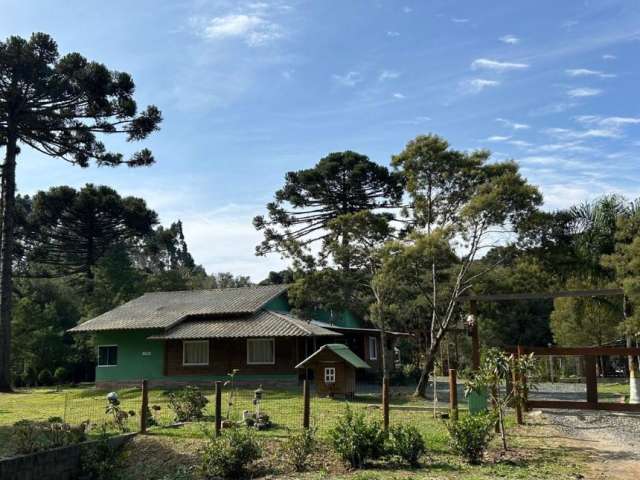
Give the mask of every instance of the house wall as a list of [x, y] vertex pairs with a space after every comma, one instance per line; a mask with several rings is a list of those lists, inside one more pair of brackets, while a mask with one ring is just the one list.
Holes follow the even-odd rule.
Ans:
[[163, 377], [164, 353], [164, 347], [163, 342], [147, 340], [148, 336], [152, 335], [157, 332], [153, 330], [125, 330], [119, 331], [98, 332], [95, 337], [96, 353], [97, 359], [97, 347], [101, 345], [118, 345], [118, 366], [96, 366], [96, 383], [118, 381], [138, 381], [142, 379], [154, 380]]
[[[355, 393], [355, 371], [354, 367], [347, 363], [333, 352], [326, 350], [313, 359], [313, 363], [311, 367], [313, 369], [316, 388], [319, 395], [343, 395], [350, 396]], [[333, 385], [324, 383], [324, 369], [327, 367], [332, 367], [336, 369], [336, 380]]]
[[298, 375], [295, 366], [304, 359], [304, 340], [295, 338], [275, 338], [275, 364], [269, 365], [247, 365], [247, 339], [243, 338], [236, 339], [209, 339], [209, 365], [203, 366], [183, 366], [183, 343], [179, 340], [166, 341], [166, 369], [165, 373], [166, 377], [185, 376], [223, 376], [235, 369], [239, 369], [239, 375], [246, 376], [252, 376], [257, 378], [267, 375]]

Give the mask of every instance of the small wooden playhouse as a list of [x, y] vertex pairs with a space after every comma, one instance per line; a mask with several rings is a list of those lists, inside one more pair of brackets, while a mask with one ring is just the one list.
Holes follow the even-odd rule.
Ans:
[[326, 344], [295, 367], [299, 369], [309, 369], [313, 371], [313, 376], [318, 395], [330, 396], [339, 395], [343, 395], [347, 397], [351, 397], [355, 394], [356, 388], [356, 368], [368, 369], [372, 368], [345, 345], [341, 344]]

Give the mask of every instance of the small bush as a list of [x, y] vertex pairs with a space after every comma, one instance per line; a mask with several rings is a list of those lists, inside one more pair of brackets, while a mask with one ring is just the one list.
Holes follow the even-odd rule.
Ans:
[[398, 425], [390, 428], [389, 447], [390, 453], [396, 455], [411, 466], [415, 467], [419, 466], [420, 459], [426, 452], [426, 444], [423, 437], [415, 426], [411, 425]]
[[96, 444], [90, 446], [86, 446], [80, 458], [80, 466], [81, 473], [79, 478], [83, 480], [120, 480], [123, 461], [119, 450], [111, 446], [108, 441], [108, 435], [103, 427], [100, 436], [100, 441]]
[[193, 469], [190, 467], [183, 465], [179, 465], [174, 472], [170, 473], [164, 475], [160, 480], [191, 480], [194, 478]]
[[354, 468], [360, 468], [369, 460], [377, 459], [384, 455], [385, 451], [384, 447], [385, 439], [385, 435], [378, 421], [367, 421], [363, 413], [361, 412], [354, 413], [348, 405], [345, 413], [339, 417], [337, 425], [329, 431], [330, 441], [334, 449], [343, 460], [348, 462]]
[[182, 422], [186, 421], [201, 420], [204, 416], [204, 410], [209, 401], [197, 386], [188, 386], [177, 392], [171, 392], [169, 395], [169, 407], [175, 412], [176, 421]]
[[316, 428], [309, 428], [296, 433], [291, 433], [282, 445], [281, 450], [281, 455], [290, 466], [297, 472], [301, 472], [307, 469], [310, 458], [317, 446], [316, 432]]
[[210, 436], [208, 441], [201, 454], [201, 472], [207, 477], [241, 478], [246, 475], [249, 465], [261, 457], [261, 449], [255, 438], [253, 430], [235, 427], [223, 431], [219, 437]]
[[467, 415], [462, 417], [457, 421], [448, 422], [447, 427], [450, 437], [450, 443], [453, 450], [472, 464], [480, 463], [482, 459], [487, 447], [493, 436], [493, 431], [495, 423], [495, 419], [493, 415], [486, 413], [485, 414]]
[[53, 377], [49, 369], [43, 369], [38, 375], [37, 380], [39, 385], [45, 386], [49, 386], [53, 384]]
[[15, 453], [22, 454], [27, 454], [68, 445], [80, 443], [86, 440], [86, 423], [73, 427], [65, 423], [58, 417], [52, 417], [46, 422], [37, 422], [26, 420], [19, 421], [14, 424], [11, 431], [11, 438]]
[[67, 370], [63, 367], [59, 367], [54, 370], [53, 378], [56, 384], [60, 385], [66, 382], [68, 378], [68, 374]]

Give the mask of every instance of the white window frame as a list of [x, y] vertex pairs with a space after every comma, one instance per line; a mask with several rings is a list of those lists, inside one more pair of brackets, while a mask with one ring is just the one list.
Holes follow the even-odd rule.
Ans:
[[[378, 341], [377, 337], [373, 336], [369, 336], [368, 339], [369, 360], [375, 361], [378, 360]], [[372, 347], [373, 344], [373, 349]]]
[[336, 382], [336, 368], [334, 367], [324, 367], [324, 383], [327, 384], [335, 384]]
[[99, 364], [100, 360], [100, 348], [116, 347], [117, 351], [117, 357], [119, 361], [119, 346], [116, 344], [103, 344], [97, 346], [97, 367], [100, 368], [106, 368], [115, 367], [119, 366], [117, 361], [116, 364], [110, 365], [112, 364], [102, 365]]
[[[187, 340], [189, 341], [183, 340], [182, 343], [182, 350], [183, 356], [182, 354], [183, 359], [182, 366], [209, 366], [209, 357], [210, 353], [209, 348], [209, 339], [206, 340]], [[186, 363], [186, 357], [185, 359], [186, 349], [186, 344], [206, 344], [206, 356], [207, 360], [206, 363]]]
[[[276, 361], [275, 338], [248, 338], [246, 342], [246, 349], [247, 365], [275, 365]], [[250, 343], [257, 341], [259, 342], [268, 341], [272, 343], [273, 360], [270, 362], [250, 362], [250, 354], [249, 347]]]

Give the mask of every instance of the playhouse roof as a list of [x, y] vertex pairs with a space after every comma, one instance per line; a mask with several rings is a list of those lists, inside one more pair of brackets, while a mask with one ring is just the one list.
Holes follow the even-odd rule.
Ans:
[[351, 365], [355, 368], [369, 369], [371, 367], [359, 357], [344, 344], [327, 344], [323, 346], [310, 356], [297, 365], [296, 368], [303, 368], [309, 364], [316, 357], [323, 351], [330, 351]]

